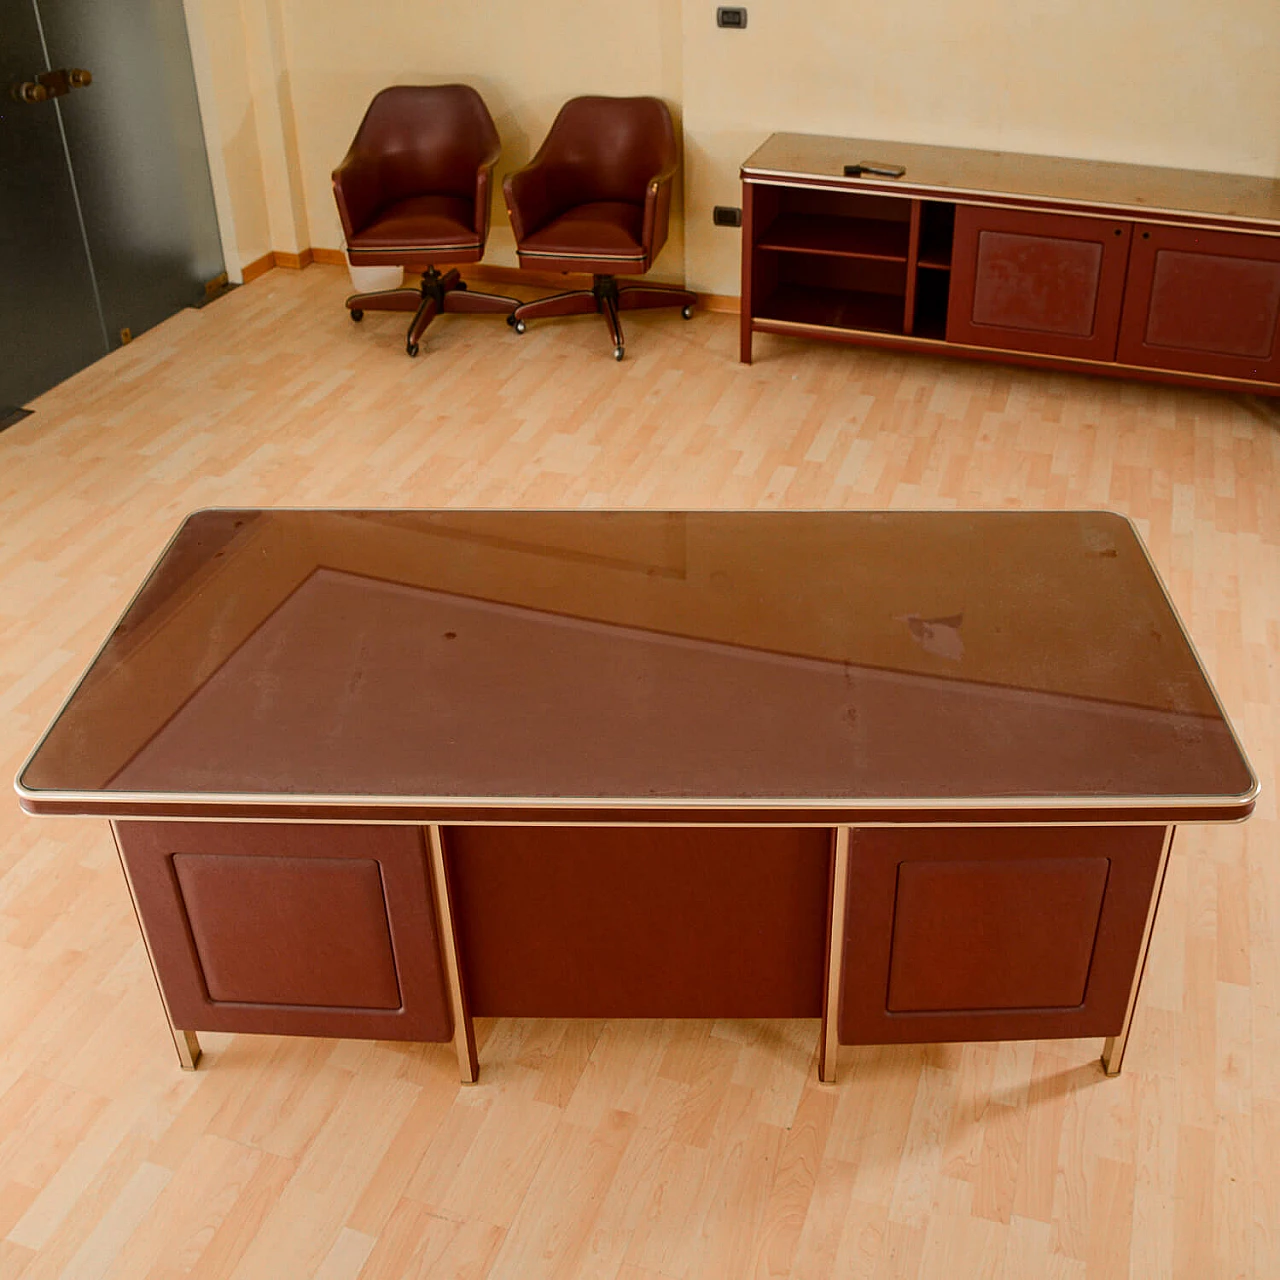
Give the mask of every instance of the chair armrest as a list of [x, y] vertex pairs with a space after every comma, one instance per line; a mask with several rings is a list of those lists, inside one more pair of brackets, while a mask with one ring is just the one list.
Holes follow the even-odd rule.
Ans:
[[376, 158], [359, 153], [353, 149], [349, 151], [332, 175], [334, 193], [344, 231], [348, 242], [371, 221], [382, 203], [379, 166]]
[[505, 177], [503, 187], [507, 207], [517, 244], [543, 227], [566, 208], [570, 202], [566, 197], [559, 180], [560, 172], [557, 167], [534, 159], [531, 163]]
[[492, 173], [500, 154], [500, 146], [495, 146], [489, 153], [482, 157], [478, 163], [474, 213], [474, 228], [482, 244], [486, 241], [490, 218], [490, 190], [492, 183]]
[[655, 259], [665, 243], [667, 235], [673, 178], [678, 164], [675, 160], [649, 181], [646, 186], [642, 240], [650, 264]]

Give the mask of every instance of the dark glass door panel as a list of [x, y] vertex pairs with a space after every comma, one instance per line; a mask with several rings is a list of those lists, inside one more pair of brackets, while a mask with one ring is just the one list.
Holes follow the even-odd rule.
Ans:
[[57, 100], [26, 102], [15, 100], [14, 89], [48, 71], [32, 0], [0, 0], [0, 205], [0, 405], [19, 406], [107, 352], [107, 348], [59, 124]]
[[115, 0], [109, 5], [82, 0], [37, 0], [53, 66], [84, 67], [92, 72], [93, 84], [59, 99], [109, 338], [114, 347], [124, 327], [135, 335], [205, 297], [205, 284], [224, 270], [182, 0]]

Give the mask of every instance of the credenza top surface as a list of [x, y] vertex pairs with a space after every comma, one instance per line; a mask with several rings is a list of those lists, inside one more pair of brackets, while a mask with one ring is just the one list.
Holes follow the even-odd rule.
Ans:
[[[1280, 230], [1280, 179], [1234, 174], [874, 140], [776, 132], [741, 167], [746, 180], [808, 180], [860, 189], [940, 194], [944, 198], [983, 197], [1041, 202], [1141, 213], [1195, 215]], [[875, 176], [845, 177], [844, 166], [865, 161], [902, 165], [906, 171], [899, 180]]]
[[34, 811], [146, 813], [148, 797], [202, 804], [215, 797], [343, 804], [399, 799], [465, 805], [791, 806], [1154, 805], [1214, 804], [1245, 816], [1257, 787], [1253, 776], [1132, 524], [1106, 512], [720, 512], [213, 510], [194, 513], [179, 529], [17, 780], [24, 805]]

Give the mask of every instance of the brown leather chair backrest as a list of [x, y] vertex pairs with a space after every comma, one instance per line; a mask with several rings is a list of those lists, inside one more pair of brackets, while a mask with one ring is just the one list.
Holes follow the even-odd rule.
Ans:
[[648, 181], [674, 166], [678, 154], [672, 121], [667, 105], [657, 98], [584, 96], [563, 105], [534, 161], [557, 171], [555, 186], [566, 204], [611, 201], [644, 202]]
[[356, 161], [361, 183], [372, 183], [374, 190], [361, 192], [358, 203], [372, 213], [397, 201], [425, 194], [448, 195], [475, 199], [478, 167], [488, 158], [494, 157], [500, 145], [496, 128], [482, 97], [469, 85], [453, 84], [434, 86], [396, 86], [379, 91], [366, 112], [347, 157]]

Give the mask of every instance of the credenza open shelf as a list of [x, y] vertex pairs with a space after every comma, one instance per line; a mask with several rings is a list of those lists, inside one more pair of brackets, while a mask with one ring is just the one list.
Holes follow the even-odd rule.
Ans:
[[[813, 136], [775, 134], [742, 168], [744, 210], [741, 360], [750, 363], [754, 333], [773, 332], [870, 345], [914, 347], [968, 356], [1280, 394], [1280, 183], [1276, 180]], [[844, 165], [871, 158], [906, 166], [904, 177], [844, 176]]]

